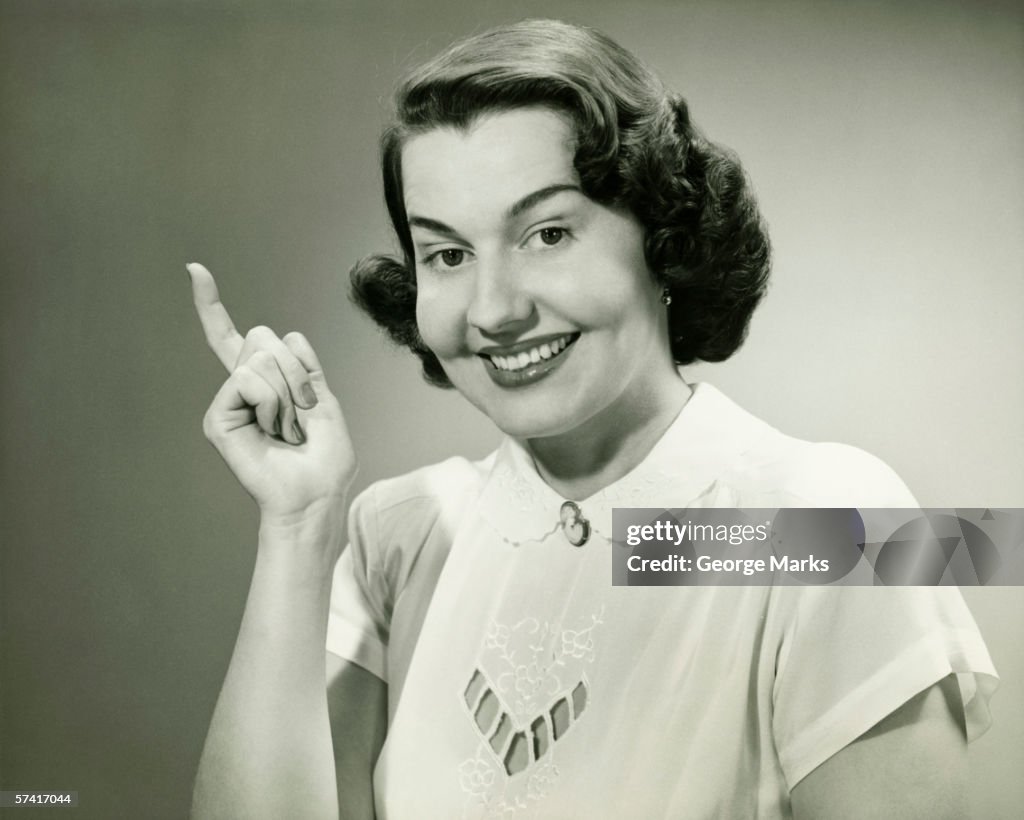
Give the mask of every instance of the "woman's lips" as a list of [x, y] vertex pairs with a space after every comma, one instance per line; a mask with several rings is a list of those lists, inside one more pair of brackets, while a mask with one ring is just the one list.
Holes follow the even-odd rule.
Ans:
[[502, 387], [518, 387], [531, 384], [543, 378], [560, 366], [570, 354], [574, 344], [579, 337], [579, 332], [561, 336], [525, 347], [517, 345], [518, 351], [513, 351], [503, 354], [497, 351], [490, 353], [481, 353], [485, 369], [492, 381]]

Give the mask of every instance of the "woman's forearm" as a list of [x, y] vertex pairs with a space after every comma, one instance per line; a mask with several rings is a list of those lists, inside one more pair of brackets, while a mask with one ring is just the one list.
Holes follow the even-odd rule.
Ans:
[[278, 818], [282, 817], [337, 818], [339, 812], [325, 682], [325, 639], [332, 569], [342, 542], [342, 527], [328, 514], [291, 522], [262, 522], [255, 568], [239, 634], [202, 753], [194, 791], [193, 818]]

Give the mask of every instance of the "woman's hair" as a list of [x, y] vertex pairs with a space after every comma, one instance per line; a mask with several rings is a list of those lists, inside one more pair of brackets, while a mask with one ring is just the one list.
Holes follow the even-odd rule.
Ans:
[[396, 121], [382, 135], [382, 167], [386, 205], [401, 247], [402, 259], [377, 254], [363, 259], [351, 271], [352, 297], [398, 344], [407, 346], [421, 358], [425, 379], [438, 386], [452, 386], [435, 355], [425, 346], [416, 326], [415, 255], [403, 197], [400, 153], [407, 138], [440, 127], [468, 128], [482, 115], [528, 106], [544, 105], [567, 115], [575, 125], [576, 142], [574, 163], [584, 194], [600, 204], [627, 208], [645, 228], [645, 256], [652, 275], [670, 291], [669, 330], [672, 354], [677, 364], [725, 360], [743, 343], [753, 311], [765, 292], [770, 266], [770, 244], [752, 192], [738, 159], [729, 151], [705, 139], [693, 125], [684, 99], [669, 95], [658, 78], [626, 50], [598, 31], [553, 20], [529, 20], [491, 30], [457, 43], [407, 76], [396, 92]]

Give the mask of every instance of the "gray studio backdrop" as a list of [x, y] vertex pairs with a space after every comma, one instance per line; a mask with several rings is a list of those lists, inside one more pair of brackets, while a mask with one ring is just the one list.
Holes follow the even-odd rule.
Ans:
[[[0, 162], [2, 366], [2, 537], [0, 789], [77, 789], [79, 818], [184, 817], [203, 737], [238, 626], [253, 560], [256, 511], [200, 434], [201, 415], [223, 377], [193, 318], [184, 262], [199, 259], [218, 275], [225, 301], [240, 324], [304, 330], [314, 342], [347, 412], [363, 465], [357, 486], [454, 454], [483, 455], [497, 439], [489, 424], [455, 396], [421, 384], [414, 361], [390, 349], [346, 300], [347, 267], [361, 254], [390, 247], [376, 171], [376, 139], [397, 73], [459, 35], [523, 16], [558, 16], [602, 27], [641, 55], [690, 100], [696, 121], [743, 156], [774, 232], [776, 281], [743, 351], [728, 364], [693, 371], [792, 435], [858, 444], [890, 462], [927, 506], [1024, 506], [1024, 263], [1024, 183], [1021, 159], [1024, 19], [1011, 2], [534, 3], [168, 2], [0, 2]], [[995, 726], [970, 752], [977, 817], [1017, 817], [1024, 803], [1024, 590], [971, 589], [968, 596], [1005, 680], [993, 703]]]

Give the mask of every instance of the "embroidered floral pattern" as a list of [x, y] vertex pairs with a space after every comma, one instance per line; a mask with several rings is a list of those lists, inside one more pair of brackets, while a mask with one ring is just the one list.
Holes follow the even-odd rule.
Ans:
[[537, 490], [521, 472], [514, 470], [510, 464], [503, 462], [495, 468], [495, 478], [507, 496], [519, 503], [521, 510], [526, 511], [537, 508], [539, 501]]
[[507, 626], [491, 622], [485, 640], [485, 647], [489, 649], [497, 649], [507, 656], [507, 647], [510, 635], [510, 631]]
[[540, 800], [550, 789], [559, 775], [558, 766], [549, 761], [537, 766], [530, 776], [527, 789], [528, 796], [532, 799], [536, 800]]
[[511, 625], [493, 622], [486, 628], [478, 667], [472, 670], [461, 696], [468, 718], [472, 720], [481, 739], [474, 757], [463, 762], [458, 769], [460, 785], [470, 804], [487, 817], [501, 817], [535, 808], [559, 777], [556, 757], [558, 745], [581, 719], [590, 700], [590, 688], [585, 671], [596, 657], [595, 634], [603, 619], [604, 609], [565, 626], [527, 617]]
[[492, 761], [484, 757], [481, 748], [475, 758], [471, 758], [460, 765], [459, 770], [460, 784], [463, 790], [474, 796], [482, 796], [489, 790], [494, 782], [496, 774], [496, 769]]
[[596, 626], [602, 622], [598, 616], [592, 616], [593, 620], [588, 627], [578, 630], [563, 630], [561, 634], [562, 644], [562, 655], [576, 659], [583, 659], [590, 662], [594, 660], [594, 645], [593, 633]]
[[539, 667], [535, 662], [530, 664], [517, 666], [514, 672], [514, 687], [517, 694], [522, 696], [524, 703], [533, 699], [542, 686], [544, 679]]
[[629, 475], [628, 479], [616, 483], [606, 488], [600, 493], [600, 497], [604, 504], [610, 507], [619, 506], [646, 506], [649, 499], [660, 495], [663, 488], [670, 485], [675, 476], [671, 473], [658, 469], [647, 469], [640, 467]]

